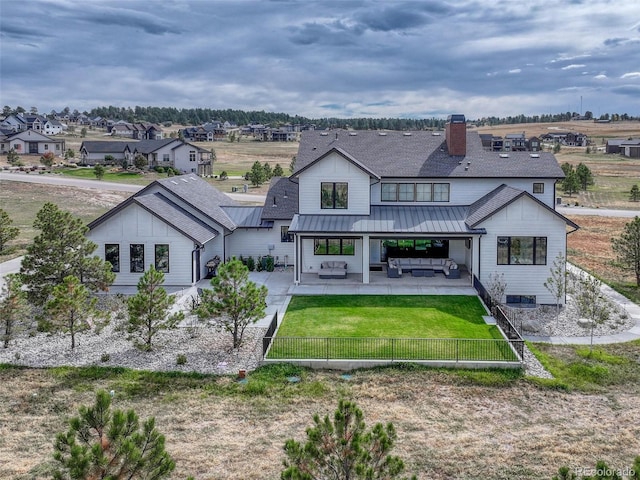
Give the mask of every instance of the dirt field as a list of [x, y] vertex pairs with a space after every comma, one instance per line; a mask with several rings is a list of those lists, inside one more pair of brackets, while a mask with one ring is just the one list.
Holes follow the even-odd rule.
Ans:
[[423, 479], [517, 479], [550, 478], [563, 463], [573, 468], [592, 467], [600, 457], [616, 469], [628, 466], [640, 451], [640, 404], [637, 391], [612, 391], [600, 395], [570, 394], [538, 388], [521, 381], [507, 387], [484, 387], [471, 385], [455, 376], [434, 371], [404, 372], [400, 370], [356, 373], [350, 381], [341, 380], [337, 373], [323, 372], [304, 375], [302, 385], [284, 386], [276, 392], [221, 394], [223, 384], [233, 381], [226, 377], [203, 381], [199, 388], [167, 389], [158, 394], [121, 398], [122, 386], [105, 381], [72, 383], [45, 371], [2, 370], [0, 374], [0, 469], [0, 478], [48, 478], [53, 433], [65, 428], [65, 418], [76, 413], [79, 404], [91, 404], [94, 399], [93, 388], [115, 388], [118, 408], [133, 408], [145, 416], [156, 416], [156, 426], [166, 435], [168, 449], [177, 461], [176, 479], [192, 475], [199, 479], [277, 479], [281, 469], [282, 447], [286, 438], [302, 439], [314, 413], [332, 414], [339, 398], [355, 399], [364, 412], [367, 424], [392, 421], [398, 432], [396, 453], [406, 460], [408, 471]]

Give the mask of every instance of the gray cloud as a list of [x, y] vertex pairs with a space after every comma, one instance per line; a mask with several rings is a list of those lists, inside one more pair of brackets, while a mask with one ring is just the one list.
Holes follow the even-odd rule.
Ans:
[[[240, 5], [232, 0], [156, 2], [137, 0], [33, 0], [29, 1], [3, 0], [0, 27], [3, 45], [0, 58], [1, 104], [36, 106], [42, 111], [67, 107], [83, 110], [100, 105], [160, 105], [164, 106], [259, 109], [311, 116], [392, 116], [415, 117], [461, 112], [470, 116], [534, 114], [578, 109], [581, 95], [586, 109], [598, 110], [589, 104], [605, 105], [609, 112], [637, 109], [639, 78], [623, 76], [640, 64], [637, 29], [628, 19], [637, 17], [636, 0], [618, 0], [615, 9], [606, 8], [605, 0], [585, 0], [578, 9], [566, 0], [539, 0], [527, 8], [506, 0], [483, 1], [381, 2], [362, 0], [331, 2], [266, 1], [247, 0]], [[557, 15], [568, 8], [571, 15]]]

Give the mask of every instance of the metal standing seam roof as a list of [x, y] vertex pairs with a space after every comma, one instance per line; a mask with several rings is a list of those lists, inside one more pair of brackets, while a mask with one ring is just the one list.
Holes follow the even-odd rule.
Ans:
[[262, 218], [263, 207], [259, 206], [223, 206], [222, 208], [230, 219], [234, 222], [237, 228], [268, 228], [273, 227], [273, 221], [263, 221]]
[[134, 197], [134, 201], [143, 208], [162, 220], [166, 223], [201, 245], [214, 238], [219, 235], [219, 232], [176, 204], [160, 193], [151, 194]]
[[462, 234], [487, 233], [484, 229], [469, 228], [465, 222], [467, 210], [467, 206], [372, 206], [370, 215], [295, 215], [288, 231], [295, 233], [355, 233], [386, 234], [390, 233], [417, 234]]

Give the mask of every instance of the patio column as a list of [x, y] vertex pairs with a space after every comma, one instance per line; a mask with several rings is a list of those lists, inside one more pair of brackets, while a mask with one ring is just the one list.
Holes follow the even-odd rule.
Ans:
[[294, 278], [294, 284], [297, 285], [300, 283], [300, 264], [299, 266], [300, 261], [299, 250], [300, 238], [298, 234], [294, 234], [294, 251], [293, 256]]
[[362, 240], [362, 280], [363, 284], [370, 284], [370, 270], [369, 266], [370, 256], [370, 242], [369, 235], [363, 235]]

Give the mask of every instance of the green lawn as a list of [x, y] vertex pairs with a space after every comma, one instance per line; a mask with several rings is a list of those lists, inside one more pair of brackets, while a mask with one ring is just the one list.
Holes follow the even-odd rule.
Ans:
[[452, 360], [497, 359], [513, 359], [512, 354], [496, 326], [486, 325], [482, 318], [486, 313], [478, 298], [473, 296], [408, 296], [340, 295], [336, 296], [297, 296], [293, 297], [270, 351], [269, 358], [372, 358]]
[[[126, 171], [110, 172], [110, 167], [106, 167], [105, 176], [104, 174], [103, 181], [145, 185], [161, 177], [157, 174], [149, 172], [149, 173], [142, 174], [135, 172]], [[77, 168], [66, 168], [55, 170], [57, 172], [65, 176], [86, 179], [97, 180], [95, 176], [93, 168], [86, 168], [81, 167]]]

